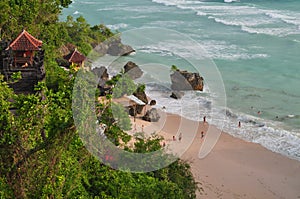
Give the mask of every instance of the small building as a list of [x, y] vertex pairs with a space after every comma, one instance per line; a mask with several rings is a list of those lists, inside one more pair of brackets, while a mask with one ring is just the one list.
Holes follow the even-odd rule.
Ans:
[[133, 95], [128, 95], [130, 96], [125, 95], [124, 97], [128, 99], [129, 101], [129, 107], [133, 107], [129, 109], [129, 114], [133, 116], [134, 116], [134, 123], [135, 121], [136, 115], [138, 114], [137, 110], [137, 106], [139, 106], [143, 107], [141, 111], [141, 113], [144, 108], [146, 104], [147, 103], [145, 103], [141, 100], [135, 96]]
[[[42, 42], [34, 37], [25, 30], [23, 30], [11, 43], [2, 41], [1, 43], [2, 47], [0, 61], [0, 71], [5, 77], [5, 79], [14, 90], [18, 93], [29, 93], [34, 91], [34, 86], [40, 81], [44, 79], [45, 75], [44, 64], [43, 65], [44, 57], [44, 50], [42, 50]], [[22, 79], [16, 82], [12, 82], [12, 75], [17, 72], [21, 72]]]
[[13, 66], [16, 67], [27, 67], [32, 66], [35, 53], [36, 52], [41, 50], [42, 45], [42, 41], [39, 40], [35, 38], [31, 35], [25, 30], [24, 29], [20, 35], [8, 46], [6, 50], [8, 51], [12, 51], [13, 61]]
[[77, 67], [82, 67], [84, 66], [84, 62], [86, 58], [82, 53], [77, 50], [77, 49], [76, 47], [73, 51], [68, 54], [64, 56], [64, 59], [68, 61], [69, 65], [70, 66], [71, 66], [75, 67], [75, 71]]

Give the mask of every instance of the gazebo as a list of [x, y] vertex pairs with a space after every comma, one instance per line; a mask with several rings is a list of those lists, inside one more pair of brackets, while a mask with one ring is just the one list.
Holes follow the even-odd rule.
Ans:
[[[25, 30], [24, 30], [11, 42], [5, 42], [1, 41], [2, 47], [0, 51], [0, 73], [4, 74], [5, 80], [9, 82], [9, 86], [13, 88], [16, 93], [31, 93], [35, 92], [34, 87], [38, 82], [43, 80], [45, 76], [44, 61], [44, 51], [42, 48], [42, 42], [34, 37]], [[12, 77], [16, 72], [21, 73], [22, 78], [16, 81], [14, 81]]]
[[134, 114], [134, 120], [135, 122], [136, 110], [136, 105], [140, 105], [145, 106], [146, 104], [141, 100], [135, 96], [133, 95], [128, 95], [130, 96], [125, 95], [125, 98], [129, 99], [129, 106], [130, 104], [133, 108]]
[[64, 59], [68, 61], [70, 65], [74, 65], [74, 64], [78, 66], [84, 66], [84, 62], [86, 58], [83, 54], [78, 51], [76, 47], [74, 50], [75, 51], [73, 51], [70, 53], [64, 56]]
[[11, 51], [12, 52], [13, 62], [13, 66], [18, 67], [25, 67], [32, 66], [33, 62], [33, 60], [36, 51], [41, 51], [42, 43], [43, 42], [39, 40], [34, 37], [25, 30], [23, 30], [18, 36], [6, 49], [7, 51]]

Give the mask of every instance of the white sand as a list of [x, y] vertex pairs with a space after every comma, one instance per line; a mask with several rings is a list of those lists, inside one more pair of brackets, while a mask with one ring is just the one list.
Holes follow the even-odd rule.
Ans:
[[[222, 133], [217, 143], [209, 155], [202, 159], [198, 158], [199, 150], [203, 141], [201, 138], [201, 131], [206, 132], [209, 126], [206, 122], [205, 126], [200, 122], [193, 141], [191, 145], [181, 158], [189, 162], [191, 166], [193, 174], [196, 180], [201, 183], [200, 187], [204, 188], [202, 192], [197, 193], [197, 198], [206, 198], [210, 199], [219, 198], [227, 199], [241, 198], [252, 199], [256, 198], [259, 199], [280, 198], [295, 199], [300, 198], [300, 162], [272, 152], [255, 143], [250, 143], [233, 137], [226, 133]], [[182, 132], [182, 141], [172, 141], [172, 137], [175, 136], [178, 138], [178, 128], [183, 118], [176, 115], [161, 113], [162, 117], [158, 123], [149, 123], [136, 119], [137, 131], [141, 131], [141, 125], [144, 125], [143, 130], [147, 135], [155, 131], [159, 134], [165, 137], [166, 143], [178, 145], [173, 150], [180, 151], [182, 144], [190, 139], [188, 132]], [[216, 133], [218, 130], [214, 126], [210, 126], [211, 131], [209, 133]], [[193, 125], [196, 123], [188, 120], [188, 126]]]

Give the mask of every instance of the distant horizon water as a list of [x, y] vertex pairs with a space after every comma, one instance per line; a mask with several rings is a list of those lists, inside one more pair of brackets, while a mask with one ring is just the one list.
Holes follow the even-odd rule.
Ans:
[[[300, 2], [296, 0], [283, 1], [257, 0], [224, 1], [154, 0], [107, 1], [75, 0], [68, 8], [64, 9], [62, 19], [69, 15], [76, 17], [83, 15], [90, 24], [94, 25], [103, 23], [112, 30], [121, 32], [142, 27], [159, 27], [175, 30], [190, 37], [202, 45], [208, 55], [216, 64], [221, 73], [225, 86], [227, 97], [227, 110], [228, 121], [223, 130], [236, 137], [260, 144], [269, 149], [300, 161], [300, 49]], [[153, 53], [161, 57], [162, 62], [167, 58], [171, 64], [178, 65], [182, 70], [187, 68], [173, 55], [167, 51], [168, 45], [163, 46], [145, 46], [138, 51], [136, 56], [141, 59]], [[170, 103], [170, 99], [161, 93], [151, 91], [151, 86], [146, 90], [152, 97], [161, 101], [160, 107]], [[198, 99], [204, 103], [210, 103], [208, 96], [194, 96], [187, 94], [185, 98], [187, 104], [191, 98]], [[176, 113], [176, 107], [169, 107], [169, 112]], [[237, 127], [238, 120], [242, 122], [243, 130]], [[194, 114], [192, 109], [187, 117], [194, 118]], [[178, 46], [185, 45], [183, 41], [178, 41]]]

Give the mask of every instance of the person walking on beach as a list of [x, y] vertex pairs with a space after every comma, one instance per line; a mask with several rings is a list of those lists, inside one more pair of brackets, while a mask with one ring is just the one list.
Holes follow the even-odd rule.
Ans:
[[203, 119], [203, 123], [206, 123], [206, 116], [204, 116]]
[[182, 133], [180, 133], [179, 136], [178, 140], [179, 139], [180, 142], [182, 138]]
[[204, 136], [204, 132], [202, 130], [201, 135], [201, 140]]
[[176, 139], [174, 135], [173, 137], [173, 141], [176, 141]]

